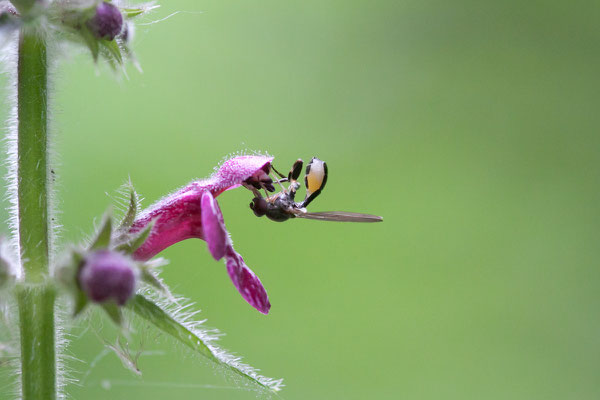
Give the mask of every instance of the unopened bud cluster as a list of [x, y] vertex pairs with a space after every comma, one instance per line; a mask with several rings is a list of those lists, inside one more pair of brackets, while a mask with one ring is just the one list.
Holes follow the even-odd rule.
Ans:
[[123, 28], [123, 17], [117, 6], [107, 2], [101, 2], [96, 8], [94, 16], [89, 20], [87, 21], [86, 25], [97, 39], [114, 40], [114, 38], [120, 34]]
[[144, 3], [136, 6], [131, 4], [121, 7], [123, 3], [115, 0], [57, 0], [53, 1], [33, 0], [0, 0], [0, 44], [5, 43], [13, 38], [12, 34], [25, 25], [37, 28], [49, 38], [53, 36], [60, 41], [69, 41], [87, 47], [96, 61], [101, 57], [106, 59], [113, 68], [121, 66], [126, 59], [135, 60], [133, 53], [129, 47], [134, 30], [133, 21], [136, 17], [143, 15], [159, 7], [151, 2]]
[[14, 25], [18, 14], [16, 10], [10, 2], [4, 1], [0, 1], [0, 30], [5, 28], [9, 28]]
[[131, 260], [127, 256], [115, 251], [105, 249], [93, 252], [87, 255], [85, 260], [79, 272], [78, 280], [82, 290], [92, 302], [101, 303], [113, 301], [120, 305], [125, 304], [128, 299], [132, 297], [135, 291], [136, 281], [136, 271], [135, 266]]
[[6, 1], [0, 1], [0, 19], [8, 17], [17, 15], [17, 11], [16, 10], [12, 5], [12, 4]]

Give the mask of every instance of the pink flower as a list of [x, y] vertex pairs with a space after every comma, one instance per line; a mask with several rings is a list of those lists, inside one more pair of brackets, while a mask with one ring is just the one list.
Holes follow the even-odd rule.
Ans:
[[166, 248], [180, 241], [190, 238], [198, 238], [206, 241], [210, 252], [215, 260], [225, 259], [228, 273], [235, 286], [245, 300], [263, 314], [269, 313], [270, 305], [266, 291], [257, 276], [248, 268], [243, 259], [234, 249], [226, 229], [221, 211], [215, 198], [224, 191], [235, 188], [243, 184], [256, 187], [261, 184], [272, 187], [272, 182], [268, 175], [271, 165], [272, 157], [260, 156], [239, 156], [226, 160], [210, 178], [193, 182], [160, 200], [139, 215], [128, 232], [138, 233], [151, 223], [155, 223], [148, 238], [133, 254], [134, 259], [144, 261], [150, 259]]

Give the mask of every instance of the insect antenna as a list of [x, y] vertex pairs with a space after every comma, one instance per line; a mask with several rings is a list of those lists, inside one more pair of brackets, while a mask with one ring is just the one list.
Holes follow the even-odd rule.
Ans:
[[286, 176], [281, 173], [272, 165], [271, 164], [271, 168], [280, 178], [285, 179], [287, 179]]

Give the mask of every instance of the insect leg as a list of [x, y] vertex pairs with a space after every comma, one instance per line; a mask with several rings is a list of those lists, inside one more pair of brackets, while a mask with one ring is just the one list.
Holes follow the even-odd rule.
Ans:
[[279, 179], [275, 178], [274, 180], [280, 187], [283, 192], [287, 192], [286, 191], [285, 187], [280, 183], [288, 180], [285, 178]]
[[[265, 196], [267, 201], [270, 200], [269, 192], [268, 191], [264, 184], [260, 183], [260, 185], [265, 192]], [[261, 197], [260, 192], [257, 191], [258, 195], [258, 196], [255, 195], [255, 197]]]

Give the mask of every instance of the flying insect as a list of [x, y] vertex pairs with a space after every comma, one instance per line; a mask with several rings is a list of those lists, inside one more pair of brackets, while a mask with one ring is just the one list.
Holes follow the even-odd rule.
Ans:
[[[327, 181], [328, 171], [326, 163], [314, 156], [306, 167], [304, 180], [306, 191], [305, 199], [300, 202], [295, 202], [295, 195], [301, 185], [298, 179], [302, 171], [303, 161], [299, 158], [294, 164], [286, 177], [270, 165], [273, 170], [281, 179], [272, 180], [269, 176], [269, 170], [265, 171], [260, 179], [247, 180], [243, 185], [255, 194], [250, 206], [256, 216], [260, 217], [265, 216], [273, 221], [282, 222], [292, 218], [302, 218], [326, 221], [349, 222], [383, 222], [383, 217], [367, 214], [337, 211], [329, 212], [307, 212], [306, 208], [322, 191]], [[281, 192], [272, 195], [268, 193], [274, 191], [274, 182], [282, 188]], [[259, 189], [263, 189], [267, 197], [263, 197]], [[287, 189], [281, 184], [285, 182], [289, 183]]]

